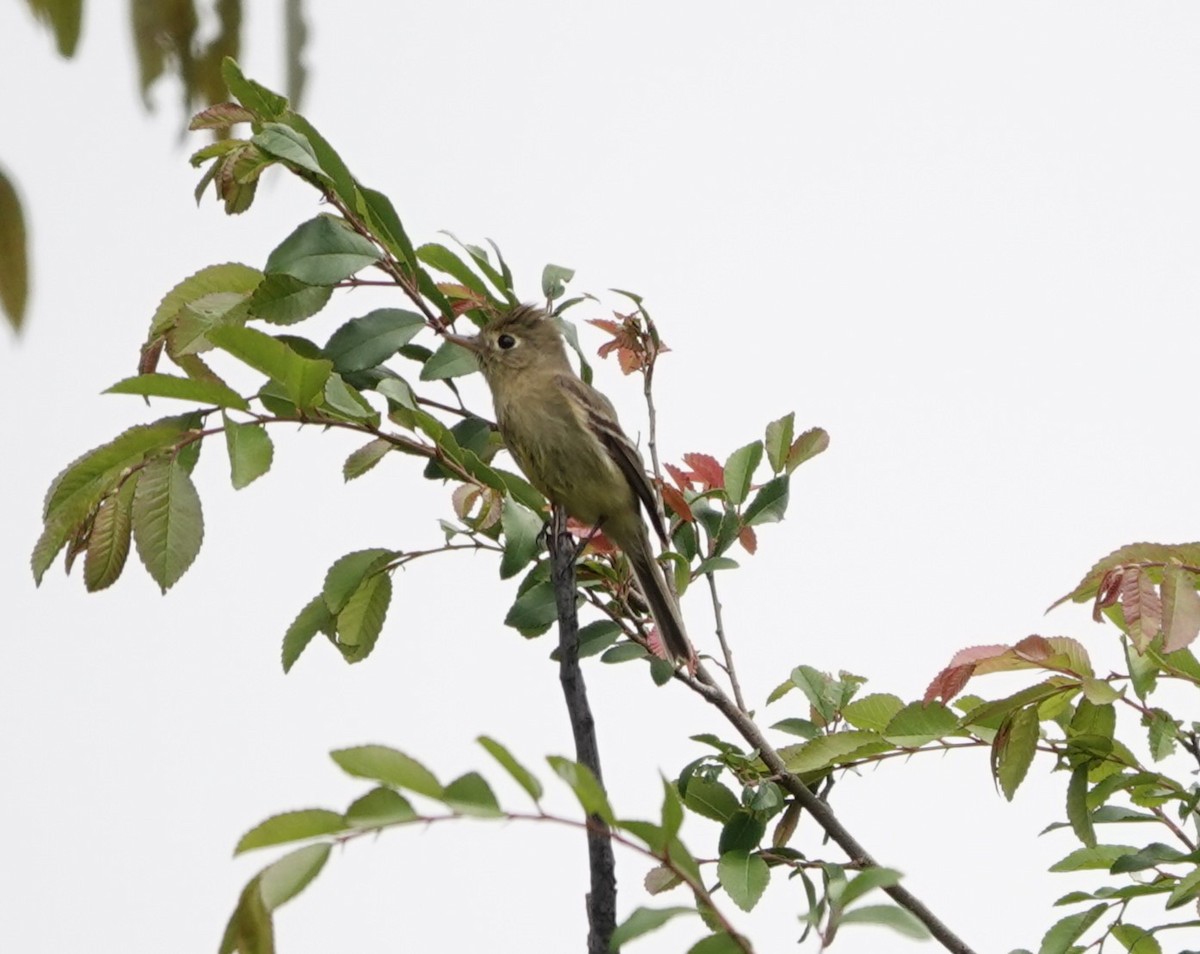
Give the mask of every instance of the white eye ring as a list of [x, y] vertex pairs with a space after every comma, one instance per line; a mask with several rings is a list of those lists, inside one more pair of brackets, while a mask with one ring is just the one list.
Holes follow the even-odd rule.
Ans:
[[498, 336], [496, 340], [497, 346], [502, 350], [510, 350], [517, 346], [518, 342], [516, 338], [509, 334], [505, 333]]

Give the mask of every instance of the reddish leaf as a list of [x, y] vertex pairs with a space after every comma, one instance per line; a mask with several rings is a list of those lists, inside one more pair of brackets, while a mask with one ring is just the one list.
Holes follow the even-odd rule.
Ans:
[[682, 520], [689, 523], [694, 522], [695, 518], [689, 505], [681, 492], [672, 486], [664, 484], [661, 488], [662, 495], [665, 505]]
[[1130, 566], [1124, 572], [1120, 588], [1120, 600], [1128, 632], [1139, 654], [1143, 652], [1161, 629], [1162, 619], [1162, 605], [1153, 582], [1148, 575], [1138, 567]]
[[966, 684], [974, 673], [975, 667], [974, 662], [961, 665], [953, 665], [947, 667], [937, 674], [927, 688], [922, 701], [927, 705], [938, 699], [948, 701], [958, 694]]
[[670, 463], [665, 463], [663, 466], [674, 480], [680, 491], [688, 490], [692, 488], [692, 480], [689, 472], [686, 472]]
[[1105, 573], [1097, 591], [1093, 608], [1093, 619], [1096, 623], [1101, 622], [1101, 613], [1103, 609], [1115, 604], [1119, 596], [1124, 572], [1124, 567], [1118, 567]]
[[722, 465], [710, 455], [698, 453], [683, 454], [683, 460], [692, 470], [692, 480], [700, 484], [706, 490], [724, 487], [724, 470]]
[[215, 104], [195, 114], [189, 124], [188, 129], [192, 131], [205, 129], [226, 127], [238, 122], [253, 122], [256, 118], [252, 112], [237, 104], [225, 102]]
[[589, 319], [588, 323], [607, 331], [615, 337], [620, 334], [620, 327], [616, 322], [606, 319]]
[[1200, 598], [1197, 594], [1194, 575], [1177, 565], [1166, 568], [1161, 588], [1164, 611], [1164, 636], [1163, 651], [1169, 653], [1184, 648], [1194, 641], [1200, 632]]
[[569, 517], [567, 523], [567, 529], [579, 539], [587, 541], [587, 549], [602, 555], [611, 555], [617, 553], [617, 548], [612, 542], [602, 531]]
[[1055, 654], [1053, 648], [1045, 638], [1037, 635], [1031, 635], [1020, 641], [1012, 647], [1014, 653], [1020, 658], [1033, 663], [1039, 663], [1044, 662]]
[[753, 528], [749, 526], [743, 526], [739, 532], [738, 537], [739, 541], [743, 547], [749, 554], [754, 555], [757, 549], [757, 540], [755, 532]]

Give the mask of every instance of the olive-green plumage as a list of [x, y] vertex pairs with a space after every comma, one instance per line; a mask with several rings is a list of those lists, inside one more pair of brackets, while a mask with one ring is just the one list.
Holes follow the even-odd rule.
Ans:
[[626, 555], [654, 616], [666, 650], [675, 661], [690, 661], [693, 651], [682, 624], [678, 608], [655, 559], [641, 513], [643, 507], [663, 542], [666, 536], [639, 452], [622, 430], [610, 400], [574, 374], [558, 326], [541, 311], [525, 305], [495, 319], [473, 339], [452, 338], [476, 352], [482, 372], [492, 392], [499, 429], [512, 456], [533, 485], [579, 521], [600, 528]]

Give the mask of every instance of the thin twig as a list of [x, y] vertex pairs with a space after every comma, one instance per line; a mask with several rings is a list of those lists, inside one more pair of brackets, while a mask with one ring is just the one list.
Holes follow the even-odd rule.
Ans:
[[706, 577], [710, 592], [713, 609], [716, 634], [723, 653], [725, 663], [724, 669], [728, 676], [736, 703], [739, 709], [748, 715], [748, 710], [745, 703], [733, 660], [732, 651], [727, 640], [723, 622], [722, 605], [719, 598], [713, 572], [707, 572]]

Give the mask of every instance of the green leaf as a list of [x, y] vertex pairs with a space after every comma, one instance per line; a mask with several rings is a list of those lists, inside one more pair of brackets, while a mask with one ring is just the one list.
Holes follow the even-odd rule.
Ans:
[[444, 789], [442, 800], [452, 809], [463, 814], [484, 817], [499, 817], [502, 813], [494, 794], [485, 779], [477, 772], [469, 772], [450, 782]]
[[188, 473], [176, 458], [161, 456], [149, 461], [142, 470], [135, 490], [132, 513], [133, 534], [139, 558], [164, 593], [179, 580], [193, 562], [201, 547], [203, 536], [203, 520], [200, 499]]
[[341, 613], [345, 606], [367, 577], [376, 573], [400, 554], [396, 551], [380, 548], [371, 548], [349, 553], [335, 561], [327, 572], [323, 588], [323, 597], [329, 611], [335, 615]]
[[212, 343], [279, 383], [290, 401], [300, 408], [311, 408], [323, 394], [326, 382], [332, 371], [332, 362], [325, 360], [315, 360], [303, 357], [285, 343], [256, 329], [233, 326], [222, 326], [212, 330], [207, 334]]
[[90, 592], [96, 592], [109, 586], [118, 579], [124, 567], [130, 548], [133, 498], [138, 477], [135, 473], [125, 480], [117, 492], [105, 498], [98, 507], [88, 539], [84, 565], [85, 588]]
[[361, 476], [373, 468], [395, 446], [389, 441], [382, 438], [376, 438], [352, 452], [347, 458], [343, 466], [343, 479], [348, 482]]
[[910, 703], [894, 716], [882, 734], [890, 743], [905, 748], [916, 748], [955, 732], [958, 728], [959, 717], [941, 702], [934, 701], [928, 704], [918, 702]]
[[245, 399], [227, 386], [217, 381], [195, 379], [160, 373], [146, 373], [123, 379], [107, 389], [104, 393], [127, 394], [172, 398], [186, 400], [228, 408], [247, 410], [249, 406]]
[[735, 506], [739, 505], [746, 499], [751, 486], [753, 475], [762, 460], [763, 446], [761, 441], [755, 441], [733, 452], [728, 459], [724, 468], [724, 481], [726, 494], [730, 502]]
[[418, 259], [436, 269], [454, 277], [458, 282], [490, 301], [496, 300], [480, 277], [452, 251], [444, 246], [436, 243], [429, 243], [416, 248], [416, 255]]
[[825, 722], [833, 721], [835, 711], [830, 699], [831, 680], [828, 675], [810, 666], [802, 665], [793, 669], [791, 676], [792, 684], [802, 691], [812, 706]]
[[1112, 926], [1109, 933], [1131, 954], [1162, 954], [1161, 946], [1153, 934], [1128, 922], [1124, 922]]
[[576, 272], [572, 269], [547, 263], [543, 270], [541, 284], [543, 295], [549, 301], [557, 300], [564, 293], [566, 284], [573, 279]]
[[340, 832], [346, 829], [345, 819], [338, 813], [323, 809], [309, 809], [286, 812], [268, 818], [242, 836], [234, 850], [235, 855], [254, 849], [313, 838]]
[[724, 932], [713, 934], [701, 939], [688, 950], [687, 954], [744, 954], [745, 946], [729, 934]]
[[418, 794], [437, 799], [443, 798], [444, 789], [433, 774], [420, 763], [406, 754], [392, 748], [380, 745], [366, 745], [332, 751], [331, 756], [342, 770], [353, 776], [380, 782], [393, 787], [407, 789]]
[[1098, 904], [1086, 911], [1062, 918], [1045, 933], [1038, 954], [1068, 954], [1074, 943], [1109, 907], [1105, 904]]
[[225, 296], [225, 300], [242, 300], [251, 296], [263, 279], [262, 273], [257, 269], [238, 263], [224, 263], [205, 267], [177, 284], [161, 300], [151, 320], [151, 336], [161, 334], [172, 326], [186, 306], [217, 296]]
[[272, 274], [264, 277], [247, 302], [250, 314], [265, 321], [280, 325], [291, 325], [306, 319], [320, 312], [330, 300], [334, 290], [332, 286], [309, 284], [287, 274]]
[[603, 787], [592, 772], [586, 765], [558, 756], [548, 756], [547, 761], [558, 776], [570, 786], [586, 814], [598, 816], [610, 824], [613, 822], [613, 814]]
[[900, 872], [893, 869], [881, 867], [873, 867], [865, 869], [848, 882], [836, 901], [842, 908], [848, 908], [855, 901], [873, 890], [892, 887], [900, 883], [902, 877]]
[[497, 741], [487, 736], [479, 736], [477, 741], [508, 773], [525, 791], [535, 803], [539, 802], [544, 792], [540, 781], [513, 756], [506, 747]]
[[286, 274], [312, 285], [335, 285], [379, 260], [379, 251], [371, 241], [356, 232], [342, 219], [328, 215], [319, 215], [296, 228], [269, 256], [265, 269], [268, 274]]
[[626, 642], [613, 646], [602, 654], [601, 662], [608, 664], [616, 664], [645, 658], [649, 655], [646, 650], [638, 644], [633, 642]]
[[994, 773], [1006, 798], [1011, 801], [1018, 787], [1024, 779], [1033, 760], [1039, 736], [1039, 722], [1036, 706], [1027, 706], [1016, 711], [997, 735], [993, 745]]
[[263, 121], [275, 121], [287, 110], [288, 102], [284, 97], [245, 77], [236, 61], [227, 55], [222, 62], [222, 77], [228, 90], [239, 102]]
[[520, 594], [507, 613], [504, 623], [527, 637], [537, 636], [546, 631], [557, 618], [557, 607], [556, 598], [552, 584], [547, 581], [539, 581]]
[[226, 418], [224, 422], [225, 439], [230, 462], [232, 487], [242, 489], [270, 470], [273, 460], [273, 443], [264, 425], [252, 423], [240, 424]]
[[789, 491], [790, 479], [785, 475], [773, 479], [764, 484], [755, 495], [743, 514], [743, 524], [751, 526], [781, 521], [786, 513], [790, 495]]
[[54, 35], [59, 56], [69, 59], [74, 55], [80, 37], [82, 20], [82, 0], [32, 0], [29, 4], [32, 11], [39, 19], [48, 24]]
[[0, 169], [0, 306], [13, 329], [19, 331], [23, 322], [27, 303], [29, 280], [26, 225], [19, 196], [12, 181]]
[[771, 728], [807, 739], [811, 739], [821, 734], [820, 728], [810, 720], [798, 718], [787, 718], [772, 724]]
[[[399, 261], [417, 269], [419, 279], [429, 279], [419, 267], [414, 249], [390, 199], [379, 191], [359, 186], [356, 205], [359, 213], [365, 217], [372, 232]], [[439, 294], [429, 296], [425, 282], [421, 282], [421, 291], [440, 308], [445, 316], [452, 317], [453, 313], [443, 296]], [[428, 281], [428, 287], [433, 288], [433, 281]]]
[[794, 411], [768, 424], [765, 433], [764, 444], [769, 464], [773, 473], [778, 474], [785, 468], [793, 437], [794, 423]]
[[795, 746], [787, 746], [780, 750], [789, 771], [802, 774], [827, 768], [845, 761], [852, 757], [862, 757], [893, 748], [890, 744], [874, 732], [853, 730], [825, 735]]
[[1074, 768], [1067, 788], [1066, 809], [1067, 817], [1075, 834], [1086, 847], [1095, 847], [1096, 837], [1091, 815], [1087, 802], [1088, 771], [1089, 765], [1084, 763]]
[[504, 550], [500, 566], [500, 578], [506, 579], [516, 575], [534, 559], [538, 548], [538, 540], [543, 527], [543, 521], [541, 517], [506, 496], [502, 505], [501, 522], [504, 538]]
[[1173, 864], [1188, 860], [1191, 856], [1169, 845], [1159, 842], [1153, 842], [1134, 853], [1122, 856], [1115, 861], [1110, 868], [1110, 873], [1116, 874], [1142, 871], [1163, 864]]
[[284, 637], [282, 651], [283, 672], [288, 673], [301, 654], [318, 632], [333, 632], [334, 618], [322, 596], [316, 596], [301, 611], [289, 627]]
[[696, 908], [677, 906], [668, 908], [656, 909], [641, 907], [634, 910], [629, 917], [616, 928], [611, 938], [610, 949], [616, 952], [623, 945], [636, 938], [655, 931], [679, 915], [696, 913]]
[[723, 826], [719, 839], [718, 848], [722, 854], [735, 850], [753, 851], [758, 847], [766, 830], [765, 822], [747, 810], [738, 809]]
[[1074, 850], [1047, 869], [1052, 872], [1064, 872], [1084, 870], [1108, 870], [1120, 858], [1126, 855], [1134, 854], [1137, 850], [1135, 847], [1123, 845], [1095, 845]]
[[425, 363], [420, 373], [420, 380], [443, 380], [467, 375], [479, 370], [477, 359], [473, 353], [459, 345], [448, 341], [444, 341]]
[[684, 803], [687, 808], [699, 815], [722, 823], [728, 822], [741, 808], [739, 800], [733, 792], [722, 783], [698, 777], [692, 777], [683, 788]]
[[261, 130], [249, 140], [263, 152], [282, 160], [297, 168], [313, 174], [326, 182], [331, 182], [332, 178], [321, 166], [310, 142], [304, 135], [291, 127], [280, 123], [268, 122], [262, 125]]
[[406, 823], [417, 819], [418, 817], [410, 802], [391, 788], [380, 787], [373, 789], [352, 803], [347, 810], [345, 817], [346, 824], [353, 828], [364, 829], [379, 828], [390, 825]]
[[770, 875], [769, 868], [760, 855], [750, 853], [743, 849], [738, 849], [722, 854], [718, 862], [718, 877], [722, 886], [736, 905], [744, 911], [751, 911], [761, 897], [769, 881]]
[[1182, 724], [1173, 718], [1166, 710], [1159, 708], [1152, 708], [1148, 714], [1143, 716], [1143, 723], [1148, 729], [1148, 740], [1150, 752], [1154, 761], [1160, 761], [1173, 754], [1176, 748], [1178, 735]]
[[347, 662], [360, 662], [372, 652], [383, 626], [392, 596], [392, 579], [386, 572], [378, 572], [365, 578], [337, 616], [336, 628], [338, 639], [338, 647]]
[[333, 361], [335, 370], [341, 373], [371, 368], [391, 358], [419, 332], [425, 327], [425, 321], [419, 314], [395, 308], [381, 308], [347, 322], [335, 331], [323, 350], [325, 356]]
[[845, 720], [852, 726], [858, 729], [882, 732], [893, 718], [904, 708], [904, 704], [899, 697], [891, 694], [877, 693], [865, 696], [850, 703], [844, 707], [842, 714]]
[[317, 844], [298, 849], [278, 860], [263, 870], [259, 876], [261, 894], [267, 909], [273, 911], [300, 893], [319, 873], [329, 856], [332, 847], [328, 844]]
[[801, 464], [824, 451], [829, 446], [829, 434], [820, 427], [809, 429], [801, 434], [792, 444], [789, 450], [786, 463], [787, 474], [791, 474]]
[[1190, 873], [1183, 877], [1173, 889], [1167, 899], [1165, 906], [1168, 910], [1176, 908], [1193, 901], [1200, 893], [1200, 867], [1195, 867]]
[[912, 914], [906, 910], [891, 904], [859, 906], [841, 915], [840, 922], [844, 924], [871, 924], [890, 928], [903, 935], [914, 939], [923, 940], [931, 937], [928, 929]]

